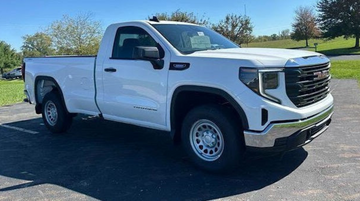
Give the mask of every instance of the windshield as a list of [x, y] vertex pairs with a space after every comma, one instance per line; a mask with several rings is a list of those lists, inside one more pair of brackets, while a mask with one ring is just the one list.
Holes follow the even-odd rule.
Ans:
[[179, 51], [184, 54], [189, 54], [198, 51], [220, 49], [235, 48], [239, 48], [239, 46], [235, 44], [223, 36], [214, 31], [204, 27], [192, 25], [176, 24], [154, 24], [153, 26]]

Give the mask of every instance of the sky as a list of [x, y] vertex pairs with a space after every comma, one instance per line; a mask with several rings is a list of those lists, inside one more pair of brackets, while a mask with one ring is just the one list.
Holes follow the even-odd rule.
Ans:
[[294, 10], [300, 6], [309, 6], [315, 8], [317, 0], [207, 0], [205, 1], [185, 0], [178, 1], [162, 0], [86, 0], [0, 0], [0, 41], [4, 41], [17, 51], [21, 51], [21, 47], [23, 43], [22, 37], [26, 35], [32, 35], [45, 29], [53, 22], [62, 19], [63, 15], [68, 15], [74, 17], [82, 14], [93, 13], [93, 20], [100, 21], [104, 31], [108, 25], [114, 23], [135, 20], [143, 20], [152, 15], [165, 12], [169, 14], [177, 10], [185, 12], [192, 12], [200, 18], [209, 19], [211, 23], [216, 23], [225, 18], [227, 14], [245, 15], [249, 16], [254, 27], [253, 32], [254, 36], [277, 34], [281, 31], [286, 29], [290, 29], [295, 17]]

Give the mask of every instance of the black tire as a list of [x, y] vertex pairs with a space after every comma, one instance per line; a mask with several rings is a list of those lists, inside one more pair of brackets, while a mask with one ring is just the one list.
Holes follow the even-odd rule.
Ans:
[[238, 166], [243, 157], [245, 149], [241, 126], [237, 124], [233, 116], [226, 108], [216, 105], [204, 105], [192, 109], [186, 116], [183, 122], [181, 134], [183, 146], [189, 157], [194, 164], [200, 168], [209, 172], [222, 173], [230, 171]]
[[53, 133], [62, 133], [67, 131], [70, 127], [72, 123], [72, 119], [73, 119], [72, 115], [68, 113], [66, 109], [58, 92], [54, 91], [47, 93], [44, 98], [42, 104], [42, 116], [44, 123], [49, 130]]

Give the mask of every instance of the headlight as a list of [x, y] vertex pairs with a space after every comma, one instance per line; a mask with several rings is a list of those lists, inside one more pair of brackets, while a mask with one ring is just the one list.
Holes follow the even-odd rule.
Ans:
[[241, 69], [240, 67], [239, 78], [240, 80], [253, 91], [258, 94], [272, 101], [279, 103], [281, 103], [282, 102], [278, 99], [266, 93], [266, 90], [277, 89], [279, 85], [279, 72], [281, 72], [284, 70], [281, 68], [262, 69], [252, 68], [248, 68], [242, 67]]
[[239, 76], [240, 80], [252, 90], [257, 93], [259, 93], [259, 79], [258, 70], [253, 68], [240, 68], [240, 71]]
[[266, 72], [261, 74], [262, 76], [262, 82], [264, 86], [263, 86], [265, 90], [268, 89], [275, 89], [279, 86], [278, 73], [279, 72]]

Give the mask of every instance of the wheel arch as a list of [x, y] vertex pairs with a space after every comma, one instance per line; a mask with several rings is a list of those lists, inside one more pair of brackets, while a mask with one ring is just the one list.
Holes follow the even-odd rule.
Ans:
[[63, 105], [66, 110], [67, 113], [68, 111], [65, 102], [64, 96], [61, 88], [57, 81], [52, 77], [48, 76], [37, 76], [35, 79], [34, 89], [36, 106], [35, 107], [36, 112], [37, 114], [41, 114], [42, 108], [42, 101], [46, 94], [52, 91], [57, 91], [59, 94], [61, 98], [61, 101]]
[[[212, 103], [223, 104], [229, 106], [229, 108], [233, 109], [234, 113], [237, 117], [243, 129], [248, 129], [248, 121], [245, 113], [241, 106], [237, 103], [233, 97], [223, 90], [217, 88], [202, 86], [184, 85], [178, 87], [174, 92], [171, 99], [170, 110], [171, 138], [172, 137], [176, 143], [180, 141], [181, 131], [181, 125], [184, 118], [187, 113], [193, 108], [202, 104], [208, 104]], [[187, 102], [185, 105], [181, 104], [187, 97], [192, 97], [196, 102]], [[199, 99], [198, 100], [199, 96], [205, 96], [206, 100], [202, 103]]]

